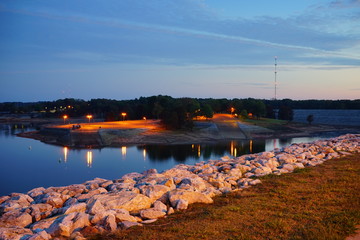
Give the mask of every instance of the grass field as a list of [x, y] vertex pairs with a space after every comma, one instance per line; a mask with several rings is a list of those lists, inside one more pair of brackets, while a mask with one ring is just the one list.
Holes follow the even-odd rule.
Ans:
[[191, 204], [188, 210], [176, 213], [149, 225], [142, 227], [136, 227], [110, 234], [94, 236], [93, 239], [325, 239], [343, 239], [355, 231], [355, 226], [360, 223], [360, 154], [334, 160], [330, 160], [316, 167], [306, 168], [292, 173], [279, 176], [269, 175], [262, 178], [263, 184], [238, 192], [216, 197], [214, 204], [207, 205], [201, 204]]
[[273, 130], [290, 130], [289, 126], [291, 125], [294, 126], [305, 126], [305, 124], [301, 123], [292, 123], [294, 122], [289, 123], [288, 121], [275, 119], [266, 118], [262, 118], [258, 119], [255, 118], [251, 119], [243, 119], [244, 122], [255, 125]]

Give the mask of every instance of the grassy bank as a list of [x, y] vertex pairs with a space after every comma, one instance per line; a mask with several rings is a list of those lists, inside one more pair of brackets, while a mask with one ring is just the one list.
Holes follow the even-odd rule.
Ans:
[[262, 118], [258, 119], [254, 118], [255, 119], [243, 119], [244, 122], [262, 127], [270, 129], [275, 131], [279, 131], [286, 132], [286, 131], [293, 132], [295, 127], [296, 128], [308, 128], [309, 126], [308, 124], [291, 122], [283, 120], [274, 119], [268, 118]]
[[328, 161], [318, 166], [297, 171], [293, 173], [280, 176], [270, 175], [262, 178], [263, 184], [239, 192], [233, 193], [215, 198], [215, 203], [210, 205], [198, 204], [191, 205], [188, 210], [176, 213], [144, 227], [137, 227], [115, 233], [96, 236], [92, 239], [343, 239], [355, 231], [355, 226], [360, 223], [360, 154]]

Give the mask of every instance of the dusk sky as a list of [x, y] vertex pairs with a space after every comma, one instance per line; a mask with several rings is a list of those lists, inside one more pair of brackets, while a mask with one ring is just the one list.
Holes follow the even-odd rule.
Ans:
[[130, 99], [155, 95], [169, 95], [173, 97], [252, 98], [270, 99], [274, 97], [274, 57], [277, 56], [278, 68], [277, 79], [278, 83], [277, 98], [306, 99], [360, 99], [360, 0], [222, 0], [0, 0], [0, 102], [13, 101], [39, 101], [72, 98], [88, 100], [93, 98]]

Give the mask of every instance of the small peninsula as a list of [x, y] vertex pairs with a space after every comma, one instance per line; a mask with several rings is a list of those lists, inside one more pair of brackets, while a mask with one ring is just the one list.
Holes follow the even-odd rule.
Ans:
[[183, 144], [208, 143], [226, 140], [260, 139], [284, 137], [299, 137], [319, 135], [331, 132], [352, 132], [356, 133], [360, 131], [359, 127], [320, 125], [312, 125], [300, 123], [291, 123], [287, 121], [283, 121], [263, 118], [259, 119], [253, 119], [241, 120], [230, 114], [215, 114], [212, 119], [194, 121], [194, 127], [190, 130], [168, 130], [162, 125], [160, 120], [134, 120], [110, 122], [93, 122], [74, 124], [47, 124], [42, 126], [40, 130], [27, 132], [19, 134], [18, 136], [36, 139], [46, 143], [71, 147], [76, 148], [99, 148], [111, 146], [114, 147], [126, 145], [157, 144]]

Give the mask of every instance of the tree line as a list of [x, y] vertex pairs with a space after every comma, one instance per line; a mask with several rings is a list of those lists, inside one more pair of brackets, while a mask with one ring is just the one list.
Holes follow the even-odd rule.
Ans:
[[193, 119], [199, 116], [211, 119], [214, 113], [229, 113], [240, 116], [246, 117], [250, 114], [256, 118], [265, 117], [272, 118], [279, 117], [277, 118], [291, 121], [293, 116], [292, 109], [360, 109], [360, 100], [293, 100], [289, 99], [277, 100], [265, 100], [249, 98], [245, 99], [228, 99], [224, 98], [220, 99], [206, 98], [174, 98], [169, 96], [157, 95], [159, 96], [143, 97], [130, 100], [94, 99], [87, 101], [80, 99], [67, 98], [54, 101], [46, 101], [26, 103], [18, 102], [10, 102], [0, 103], [0, 112], [5, 113], [38, 113], [43, 117], [60, 117], [65, 114], [71, 117], [81, 117], [90, 114], [97, 118], [101, 118], [107, 121], [117, 121], [125, 118], [120, 113], [126, 113], [126, 119], [132, 120], [143, 119], [161, 119], [165, 126], [172, 129], [189, 128], [191, 129], [193, 125]]
[[299, 100], [283, 99], [281, 100], [264, 100], [264, 103], [272, 106], [276, 108], [278, 108], [281, 106], [288, 106], [293, 109], [334, 109], [351, 110], [351, 109], [355, 110], [359, 110], [360, 108], [360, 99], [352, 100], [314, 100], [316, 99], [308, 100]]

